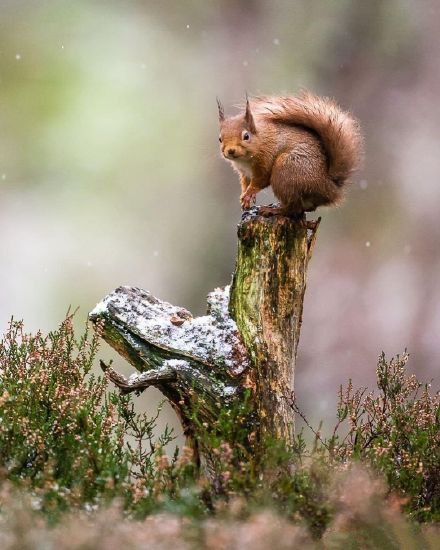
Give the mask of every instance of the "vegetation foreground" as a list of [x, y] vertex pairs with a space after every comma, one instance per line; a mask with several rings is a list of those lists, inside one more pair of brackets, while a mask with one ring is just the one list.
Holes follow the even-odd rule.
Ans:
[[[224, 442], [229, 430], [236, 430], [246, 412], [246, 395], [239, 410], [229, 410], [205, 431], [218, 456], [218, 468], [211, 480], [199, 475], [191, 448], [184, 448], [168, 457], [166, 450], [174, 435], [169, 430], [155, 438], [155, 419], [136, 412], [131, 397], [113, 392], [105, 377], [97, 377], [92, 371], [98, 351], [99, 332], [75, 338], [71, 315], [49, 336], [25, 334], [21, 322], [12, 321], [0, 344], [0, 545], [1, 549], [136, 548], [278, 549], [298, 547], [310, 548], [440, 548], [440, 397], [406, 371], [407, 353], [388, 362], [382, 354], [377, 365], [377, 391], [355, 390], [351, 383], [340, 390], [336, 425], [331, 437], [323, 438], [317, 430], [310, 449], [298, 433], [293, 449], [277, 441], [265, 441], [264, 470], [257, 469], [238, 432], [233, 439], [238, 442], [234, 448]], [[294, 398], [290, 405], [301, 415]]]

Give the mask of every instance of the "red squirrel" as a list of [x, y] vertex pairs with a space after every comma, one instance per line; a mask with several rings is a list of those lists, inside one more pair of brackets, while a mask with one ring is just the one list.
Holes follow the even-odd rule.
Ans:
[[231, 163], [240, 176], [242, 209], [247, 209], [254, 205], [257, 192], [271, 185], [274, 194], [280, 202], [280, 207], [260, 207], [259, 213], [266, 216], [278, 214], [288, 216], [297, 217], [320, 206], [337, 205], [342, 201], [345, 186], [351, 173], [359, 166], [361, 156], [362, 140], [358, 122], [348, 113], [343, 111], [333, 100], [304, 91], [299, 97], [274, 96], [247, 98], [245, 108], [236, 116], [226, 117], [221, 102], [217, 99], [220, 128], [219, 142], [222, 156]]

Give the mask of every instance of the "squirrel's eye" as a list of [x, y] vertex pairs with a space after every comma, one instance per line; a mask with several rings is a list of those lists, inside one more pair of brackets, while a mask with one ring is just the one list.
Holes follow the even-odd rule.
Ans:
[[222, 138], [223, 137], [219, 136], [219, 142], [222, 143]]
[[244, 131], [242, 135], [242, 139], [245, 141], [249, 141], [250, 140], [250, 136], [249, 132], [245, 131]]

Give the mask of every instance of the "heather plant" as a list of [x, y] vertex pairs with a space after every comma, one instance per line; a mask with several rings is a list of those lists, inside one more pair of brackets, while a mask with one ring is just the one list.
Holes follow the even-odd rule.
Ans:
[[0, 465], [3, 476], [16, 483], [30, 488], [36, 496], [36, 506], [48, 511], [94, 502], [96, 498], [111, 499], [118, 491], [119, 485], [125, 482], [129, 466], [124, 447], [124, 423], [117, 413], [118, 395], [107, 393], [107, 382], [103, 377], [97, 378], [91, 371], [97, 351], [99, 332], [92, 337], [86, 332], [78, 341], [75, 337], [70, 314], [57, 330], [44, 337], [39, 331], [36, 335], [25, 334], [22, 323], [12, 320], [0, 346]]
[[[351, 460], [359, 460], [369, 465], [378, 473], [386, 478], [390, 491], [397, 491], [410, 515], [420, 521], [440, 521], [440, 392], [432, 393], [430, 384], [421, 384], [414, 375], [407, 374], [406, 367], [409, 357], [406, 352], [402, 355], [387, 361], [383, 352], [379, 358], [376, 372], [378, 392], [369, 392], [365, 389], [354, 390], [351, 381], [344, 390], [341, 386], [337, 411], [338, 421], [331, 438], [327, 442], [330, 457], [346, 463]], [[346, 432], [344, 436], [340, 435], [345, 426]]]
[[0, 483], [8, 481], [32, 495], [33, 507], [53, 521], [58, 520], [60, 512], [75, 509], [93, 510], [108, 505], [116, 499], [122, 503], [126, 514], [140, 519], [153, 512], [168, 510], [193, 517], [206, 514], [207, 502], [200, 496], [204, 488], [195, 481], [196, 468], [193, 459], [193, 450], [185, 446], [170, 457], [164, 452], [175, 437], [167, 428], [161, 435], [156, 435], [156, 423], [160, 408], [154, 416], [136, 412], [131, 396], [109, 390], [107, 378], [94, 375], [93, 368], [98, 350], [101, 327], [92, 335], [87, 328], [81, 338], [76, 338], [70, 314], [57, 329], [46, 336], [39, 332], [33, 335], [25, 333], [22, 322], [12, 321], [0, 344]]
[[109, 390], [107, 378], [93, 374], [92, 368], [97, 354], [101, 327], [92, 336], [87, 330], [78, 340], [75, 336], [70, 314], [57, 330], [44, 337], [40, 331], [33, 335], [25, 333], [22, 322], [12, 320], [0, 346], [0, 481], [7, 480], [33, 494], [34, 507], [42, 511], [52, 519], [56, 519], [58, 512], [72, 508], [91, 508], [110, 503], [116, 496], [124, 501], [127, 509], [144, 514], [159, 506], [161, 498], [177, 496], [183, 481], [187, 482], [194, 469], [187, 450], [167, 464], [163, 449], [172, 441], [174, 435], [168, 430], [158, 437], [154, 436], [157, 416], [150, 418], [146, 413], [136, 413], [130, 397]]
[[124, 505], [127, 514], [134, 518], [142, 518], [151, 513], [162, 511], [167, 511], [195, 517], [202, 515], [207, 509], [200, 496], [195, 482], [197, 470], [193, 458], [193, 450], [185, 446], [180, 450], [176, 447], [171, 458], [165, 451], [174, 438], [173, 432], [166, 428], [160, 436], [155, 436], [156, 421], [160, 412], [160, 406], [155, 416], [151, 417], [146, 413], [137, 413], [129, 396], [122, 396], [119, 402], [119, 413], [124, 422], [124, 430], [127, 438], [125, 450], [129, 466], [126, 489], [123, 495]]
[[[329, 462], [319, 452], [308, 452], [301, 433], [295, 438], [293, 446], [288, 448], [283, 440], [268, 438], [261, 442], [261, 449], [256, 457], [254, 453], [254, 447], [249, 445], [248, 438], [254, 436], [245, 428], [250, 414], [254, 414], [252, 406], [252, 396], [250, 391], [245, 391], [239, 404], [225, 408], [210, 425], [199, 426], [200, 441], [213, 449], [213, 464], [210, 464], [210, 477], [198, 477], [198, 487], [202, 488], [198, 496], [206, 505], [206, 511], [217, 516], [226, 518], [237, 515], [243, 520], [250, 518], [252, 514], [268, 509], [299, 524], [314, 537], [320, 537], [328, 526], [331, 518], [331, 506], [328, 496], [328, 488], [331, 482], [332, 472]], [[198, 422], [196, 412], [191, 422]]]

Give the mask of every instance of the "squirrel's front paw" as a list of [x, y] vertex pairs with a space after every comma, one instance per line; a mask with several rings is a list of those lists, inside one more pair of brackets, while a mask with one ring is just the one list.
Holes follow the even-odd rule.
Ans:
[[246, 191], [241, 194], [240, 199], [240, 203], [243, 210], [246, 210], [250, 208], [255, 204], [256, 198], [256, 193], [247, 191], [246, 189]]

